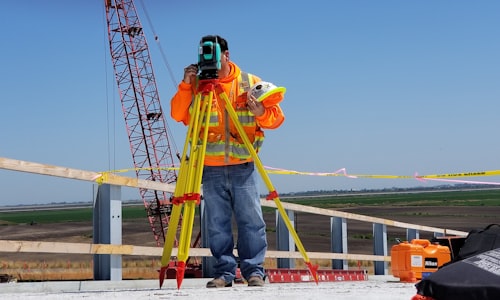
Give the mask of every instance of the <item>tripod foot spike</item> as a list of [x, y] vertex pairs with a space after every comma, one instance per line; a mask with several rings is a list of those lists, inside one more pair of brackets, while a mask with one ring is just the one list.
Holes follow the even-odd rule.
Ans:
[[166, 274], [167, 268], [167, 266], [163, 266], [159, 271], [159, 286], [161, 290]]
[[180, 261], [179, 263], [178, 261], [176, 272], [177, 288], [180, 289], [182, 282], [184, 278], [185, 273], [186, 263], [182, 261]]
[[317, 285], [319, 280], [318, 276], [317, 271], [319, 267], [319, 265], [312, 265], [312, 263], [310, 262], [306, 262], [306, 264], [308, 267], [310, 272], [314, 279]]

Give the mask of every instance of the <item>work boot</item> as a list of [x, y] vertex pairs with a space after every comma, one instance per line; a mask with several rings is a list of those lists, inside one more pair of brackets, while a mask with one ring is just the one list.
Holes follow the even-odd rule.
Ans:
[[248, 286], [260, 286], [258, 287], [264, 286], [265, 283], [261, 276], [251, 276], [248, 280]]
[[232, 286], [232, 282], [225, 282], [225, 281], [222, 276], [221, 278], [216, 278], [208, 282], [207, 281], [206, 287], [209, 288], [217, 288], [230, 287]]

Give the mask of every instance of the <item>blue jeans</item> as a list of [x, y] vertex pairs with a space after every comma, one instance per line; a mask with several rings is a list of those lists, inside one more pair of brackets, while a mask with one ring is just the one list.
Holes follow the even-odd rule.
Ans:
[[205, 223], [207, 227], [209, 244], [213, 256], [216, 260], [215, 267], [215, 278], [223, 277], [227, 283], [234, 280], [238, 262], [233, 254], [234, 244], [232, 226], [232, 215], [234, 215], [237, 227], [237, 246], [241, 274], [246, 279], [256, 275], [263, 277], [264, 273], [263, 265], [267, 248], [266, 225], [263, 218], [258, 189], [257, 174], [253, 163], [244, 163], [244, 164], [214, 167], [205, 165], [203, 173], [203, 201], [205, 201]]

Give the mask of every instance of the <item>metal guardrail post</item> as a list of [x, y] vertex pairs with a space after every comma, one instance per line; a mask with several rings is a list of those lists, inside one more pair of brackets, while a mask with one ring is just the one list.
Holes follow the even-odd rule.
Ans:
[[[103, 184], [99, 186], [96, 199], [93, 208], [93, 244], [107, 244], [122, 245], [122, 212], [121, 187], [115, 185]], [[122, 280], [122, 256], [113, 254], [94, 254], [94, 280], [107, 280], [118, 281]]]
[[[278, 210], [276, 210], [276, 232], [277, 250], [282, 251], [295, 251], [295, 242]], [[277, 258], [277, 268], [295, 268], [295, 259], [291, 258]], [[287, 215], [290, 222], [295, 229], [295, 212], [291, 210], [286, 210]]]
[[435, 237], [443, 237], [446, 235], [444, 233], [438, 232], [434, 232], [433, 235]]
[[[387, 228], [385, 224], [380, 224], [374, 223], [373, 226], [374, 250], [374, 255], [381, 255], [386, 256], [388, 255], [387, 244]], [[388, 263], [384, 261], [374, 261], [374, 275], [388, 275]]]
[[[345, 218], [332, 217], [330, 218], [331, 234], [331, 249], [332, 253], [348, 253], [347, 242], [347, 223]], [[348, 270], [348, 261], [346, 260], [332, 259], [332, 269], [337, 269]]]
[[409, 241], [413, 240], [414, 239], [419, 239], [419, 231], [415, 229], [406, 229], [406, 240]]

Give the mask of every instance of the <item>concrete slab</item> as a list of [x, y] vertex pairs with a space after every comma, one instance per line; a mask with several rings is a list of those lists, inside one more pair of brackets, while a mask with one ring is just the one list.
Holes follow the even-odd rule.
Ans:
[[246, 299], [253, 300], [257, 299], [318, 300], [328, 299], [357, 300], [410, 300], [416, 293], [415, 283], [403, 283], [391, 276], [369, 276], [369, 280], [365, 281], [321, 282], [317, 285], [309, 282], [297, 283], [277, 283], [267, 284], [263, 287], [249, 287], [243, 284], [237, 284], [230, 288], [216, 289], [208, 289], [204, 286], [209, 279], [184, 279], [181, 289], [177, 289], [175, 280], [166, 280], [162, 289], [159, 289], [157, 280], [91, 281], [81, 281], [18, 283], [10, 283], [0, 284], [0, 298], [12, 300], [24, 300], [35, 299], [39, 300], [76, 299], [121, 299], [156, 299], [160, 300], [171, 299], [189, 300], [194, 299], [199, 300]]

